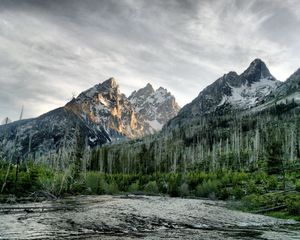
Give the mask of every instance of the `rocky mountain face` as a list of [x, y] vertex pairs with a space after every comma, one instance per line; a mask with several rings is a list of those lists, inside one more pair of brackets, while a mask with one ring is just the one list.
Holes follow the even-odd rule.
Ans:
[[[110, 140], [110, 136], [106, 133], [104, 129], [99, 129], [89, 122], [85, 122], [72, 111], [65, 107], [61, 107], [33, 119], [29, 119], [13, 122], [9, 124], [0, 126], [0, 149], [5, 153], [6, 157], [15, 159], [19, 157], [27, 157], [30, 153], [34, 153], [36, 157], [37, 157], [46, 153], [51, 153], [56, 152], [60, 149], [67, 149], [76, 145], [77, 135], [84, 136], [90, 145], [104, 144]], [[97, 142], [92, 140], [97, 139]]]
[[180, 108], [176, 101], [174, 96], [169, 92], [165, 89], [161, 87], [155, 91], [150, 83], [145, 86], [145, 87], [137, 91], [135, 91], [129, 96], [129, 100], [133, 105], [138, 117], [138, 121], [144, 123], [144, 130], [145, 134], [150, 134], [159, 131], [166, 122], [172, 118], [176, 116], [180, 109]]
[[235, 110], [244, 110], [255, 106], [263, 99], [271, 93], [281, 85], [281, 82], [277, 80], [272, 76], [264, 62], [259, 59], [255, 59], [243, 73], [239, 75], [235, 72], [230, 72], [224, 75], [199, 93], [198, 97], [196, 98], [190, 103], [184, 106], [174, 120], [174, 123], [187, 118], [199, 116], [217, 111], [223, 112]]
[[266, 96], [265, 101], [269, 100], [273, 100], [275, 99], [280, 100], [278, 99], [294, 94], [298, 95], [297, 94], [298, 90], [299, 92], [300, 84], [300, 67], [296, 72], [291, 75], [287, 80], [271, 93], [270, 95]]
[[110, 140], [117, 140], [120, 136], [124, 136], [130, 138], [140, 137], [144, 135], [143, 123], [137, 121], [137, 115], [132, 105], [125, 95], [121, 93], [115, 79], [111, 78], [104, 82], [93, 87], [81, 93], [78, 97], [73, 99], [71, 102], [67, 103], [65, 107], [73, 112], [85, 121], [92, 123], [99, 127], [103, 128], [111, 138]]
[[19, 121], [0, 126], [0, 142], [1, 146], [5, 151], [10, 152], [11, 146], [15, 145], [18, 153], [23, 156], [30, 152], [43, 153], [57, 151], [62, 148], [66, 148], [75, 144], [79, 135], [90, 147], [125, 139], [131, 139], [138, 138], [150, 133], [160, 130], [161, 126], [171, 118], [178, 112], [179, 108], [175, 101], [174, 97], [169, 93], [165, 89], [161, 88], [156, 91], [149, 85], [145, 88], [135, 92], [128, 98], [120, 92], [119, 86], [114, 78], [111, 78], [81, 93], [78, 97], [74, 98], [63, 107], [51, 111], [37, 118]]

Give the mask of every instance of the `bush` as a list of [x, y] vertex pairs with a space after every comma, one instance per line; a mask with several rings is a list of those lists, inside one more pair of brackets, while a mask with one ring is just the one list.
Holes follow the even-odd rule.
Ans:
[[290, 201], [287, 205], [287, 207], [289, 214], [293, 215], [298, 216], [300, 215], [300, 200], [296, 201]]
[[137, 182], [131, 184], [128, 189], [128, 192], [133, 193], [137, 193], [139, 191], [140, 187], [138, 180]]
[[119, 190], [117, 183], [114, 181], [113, 181], [107, 185], [107, 189], [105, 191], [106, 194], [113, 194], [111, 195], [116, 194], [120, 191]]
[[147, 184], [146, 185], [144, 189], [145, 192], [153, 194], [157, 194], [159, 191], [156, 181], [151, 181]]
[[230, 193], [226, 187], [224, 187], [220, 189], [219, 190], [217, 193], [216, 197], [221, 200], [226, 200], [230, 197]]
[[196, 188], [196, 196], [201, 197], [209, 197], [212, 193], [216, 194], [218, 189], [218, 182], [215, 180], [212, 181], [210, 180], [206, 181], [202, 182], [204, 183], [198, 185]]
[[233, 188], [233, 193], [232, 191], [233, 196], [237, 199], [241, 199], [242, 197], [246, 195], [246, 194], [245, 190], [241, 187], [239, 186], [237, 186]]
[[295, 216], [299, 216], [300, 214], [300, 195], [298, 194], [291, 194], [287, 195], [287, 196], [285, 201], [287, 205], [287, 209], [289, 213], [290, 214]]
[[74, 180], [70, 183], [70, 187], [69, 188], [66, 192], [67, 193], [75, 194], [76, 195], [84, 193], [86, 193], [86, 183], [83, 178], [79, 178], [79, 179]]
[[187, 183], [183, 183], [183, 185], [182, 183], [179, 189], [179, 193], [181, 197], [185, 197], [190, 195], [189, 186]]
[[59, 173], [54, 176], [52, 184], [52, 189], [51, 193], [57, 196], [65, 193], [68, 192], [69, 187], [68, 180], [67, 176], [65, 174], [61, 174]]
[[300, 191], [300, 180], [298, 180], [297, 182], [296, 180], [295, 186], [295, 190]]
[[242, 202], [245, 209], [248, 210], [252, 210], [257, 209], [264, 205], [265, 204], [264, 197], [256, 194], [251, 194], [242, 198]]
[[108, 188], [108, 183], [106, 182], [104, 178], [101, 178], [99, 181], [98, 193], [101, 194], [106, 194], [109, 187]]
[[88, 174], [87, 172], [86, 181], [86, 185], [89, 193], [96, 194], [98, 193], [99, 181], [99, 177], [97, 173], [93, 172], [89, 172]]
[[181, 176], [177, 174], [170, 174], [168, 177], [168, 194], [172, 197], [176, 197], [180, 196], [179, 189], [180, 184], [181, 180]]
[[273, 190], [277, 188], [278, 186], [278, 181], [276, 177], [274, 176], [269, 176], [268, 183], [268, 184], [267, 188], [269, 189], [273, 189]]

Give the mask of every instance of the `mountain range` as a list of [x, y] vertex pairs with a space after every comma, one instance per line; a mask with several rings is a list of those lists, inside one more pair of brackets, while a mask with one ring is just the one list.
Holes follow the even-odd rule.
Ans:
[[260, 112], [267, 111], [275, 106], [292, 104], [295, 109], [300, 103], [300, 68], [284, 82], [278, 81], [272, 75], [263, 61], [256, 58], [243, 73], [230, 72], [225, 74], [203, 90], [199, 94], [192, 102], [184, 106], [181, 110], [172, 94], [162, 87], [155, 91], [150, 83], [143, 88], [134, 92], [128, 97], [121, 93], [115, 78], [111, 78], [83, 92], [62, 107], [49, 112], [37, 118], [18, 121], [0, 126], [0, 136], [3, 149], [9, 150], [15, 141], [19, 143], [16, 147], [16, 152], [20, 152], [24, 156], [30, 152], [45, 153], [50, 151], [54, 152], [74, 144], [76, 134], [80, 135], [90, 147], [100, 146], [104, 144], [140, 138], [159, 131], [163, 129], [161, 135], [179, 128], [184, 132], [188, 128], [194, 128], [193, 121], [198, 122], [208, 116], [226, 116], [231, 117], [237, 114], [250, 116], [249, 121]]
[[284, 82], [278, 81], [272, 76], [265, 63], [259, 59], [255, 59], [243, 73], [229, 72], [201, 91], [193, 101], [182, 108], [177, 115], [169, 121], [158, 134], [147, 136], [137, 141], [128, 141], [104, 146], [96, 149], [96, 154], [91, 159], [95, 170], [111, 173], [131, 173], [136, 174], [140, 173], [147, 174], [155, 172], [179, 172], [184, 173], [198, 170], [211, 172], [219, 169], [251, 171], [265, 170], [272, 173], [280, 171], [283, 165], [295, 168], [299, 167], [300, 149], [300, 75], [299, 69]]
[[11, 146], [17, 141], [16, 152], [23, 156], [33, 152], [40, 154], [51, 152], [57, 152], [59, 149], [74, 145], [76, 140], [76, 136], [79, 135], [84, 139], [86, 145], [93, 147], [116, 141], [139, 138], [151, 133], [159, 131], [165, 123], [177, 114], [180, 108], [172, 94], [165, 89], [161, 87], [155, 91], [150, 84], [143, 88], [133, 92], [128, 99], [120, 90], [116, 80], [113, 77], [103, 82], [94, 86], [79, 94], [78, 97], [74, 98], [64, 106], [44, 114], [36, 118], [18, 121], [0, 126], [0, 137], [5, 152], [9, 152]]
[[265, 63], [259, 59], [255, 59], [243, 73], [239, 75], [235, 72], [232, 71], [226, 74], [225, 74], [203, 90], [199, 94], [192, 102], [183, 107], [172, 123], [181, 120], [188, 119], [214, 112], [224, 112], [249, 109], [258, 105], [268, 96], [283, 84], [272, 76]]

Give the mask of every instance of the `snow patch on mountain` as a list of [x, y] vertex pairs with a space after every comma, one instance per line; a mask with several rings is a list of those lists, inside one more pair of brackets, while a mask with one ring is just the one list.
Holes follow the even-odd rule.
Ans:
[[244, 108], [251, 107], [258, 103], [261, 99], [272, 92], [279, 84], [277, 81], [273, 81], [270, 77], [260, 79], [258, 82], [251, 83], [250, 87], [248, 83], [244, 84], [239, 87], [237, 87], [231, 86], [228, 82], [228, 85], [231, 89], [231, 95], [224, 95], [221, 101], [218, 105], [218, 107], [223, 105], [224, 104], [228, 103], [235, 107]]
[[149, 121], [147, 121], [151, 127], [151, 128], [155, 130], [156, 128], [157, 130], [162, 128], [163, 124], [159, 122], [158, 121], [156, 118], [155, 120]]

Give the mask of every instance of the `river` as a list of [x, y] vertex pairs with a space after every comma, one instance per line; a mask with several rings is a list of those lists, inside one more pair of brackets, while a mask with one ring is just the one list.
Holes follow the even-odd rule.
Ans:
[[264, 216], [231, 210], [225, 207], [226, 203], [221, 201], [175, 198], [152, 196], [108, 196], [79, 196], [53, 201], [47, 201], [34, 203], [12, 204], [0, 204], [0, 239], [119, 239], [215, 239], [273, 239], [300, 239], [300, 224], [291, 220], [282, 220]]

